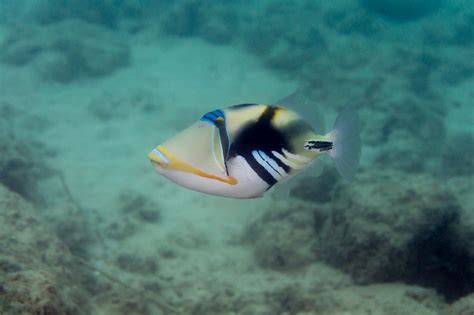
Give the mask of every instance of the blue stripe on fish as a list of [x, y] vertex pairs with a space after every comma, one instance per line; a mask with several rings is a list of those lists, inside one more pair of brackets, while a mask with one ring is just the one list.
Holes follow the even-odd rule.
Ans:
[[224, 117], [224, 113], [220, 110], [216, 110], [212, 112], [214, 114], [218, 116], [219, 117]]
[[214, 125], [214, 120], [211, 119], [205, 116], [201, 118], [200, 121], [208, 122], [209, 124]]
[[225, 119], [224, 113], [223, 111], [219, 109], [220, 110], [215, 110], [211, 112], [204, 114], [200, 120], [203, 121], [209, 122], [211, 124], [216, 125], [215, 122], [218, 118], [223, 118]]

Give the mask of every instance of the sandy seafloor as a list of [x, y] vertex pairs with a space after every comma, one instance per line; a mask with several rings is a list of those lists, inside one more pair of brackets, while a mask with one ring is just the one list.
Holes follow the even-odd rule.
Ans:
[[[447, 314], [474, 315], [474, 227], [473, 188], [474, 10], [467, 1], [415, 1], [415, 15], [381, 11], [369, 1], [309, 2], [263, 2], [258, 6], [189, 1], [146, 7], [128, 5], [138, 11], [129, 15], [106, 2], [72, 2], [56, 12], [43, 3], [31, 3], [29, 8], [2, 0], [4, 22], [0, 26], [0, 142], [0, 310], [1, 314]], [[205, 195], [181, 188], [155, 173], [146, 156], [154, 146], [198, 119], [203, 113], [222, 106], [249, 102], [272, 103], [298, 89], [302, 90], [320, 106], [329, 127], [340, 108], [349, 105], [358, 108], [362, 123], [363, 153], [360, 172], [352, 184], [335, 177], [331, 163], [320, 178], [303, 181], [289, 200], [275, 199], [234, 200]]]

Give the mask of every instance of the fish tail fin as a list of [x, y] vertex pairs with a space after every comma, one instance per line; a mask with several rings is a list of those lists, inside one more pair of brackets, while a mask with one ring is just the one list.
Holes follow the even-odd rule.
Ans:
[[333, 147], [328, 151], [329, 155], [334, 161], [337, 169], [343, 178], [351, 180], [354, 176], [358, 167], [361, 153], [360, 130], [360, 125], [357, 113], [354, 109], [349, 108], [345, 108], [337, 117], [332, 131], [327, 134], [327, 138], [333, 143]]

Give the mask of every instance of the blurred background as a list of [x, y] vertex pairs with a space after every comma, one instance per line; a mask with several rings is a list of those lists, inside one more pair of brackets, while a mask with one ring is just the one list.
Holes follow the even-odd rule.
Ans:
[[[93, 0], [0, 0], [0, 314], [11, 314], [413, 314], [474, 315], [474, 137], [474, 3], [466, 0], [209, 1]], [[211, 110], [240, 103], [272, 103], [298, 90], [318, 106], [329, 129], [342, 107], [356, 107], [361, 120], [363, 149], [360, 170], [352, 183], [342, 181], [330, 161], [325, 161], [322, 176], [301, 179], [287, 200], [271, 194], [259, 200], [233, 200], [205, 195], [179, 187], [155, 173], [147, 158], [149, 150]]]

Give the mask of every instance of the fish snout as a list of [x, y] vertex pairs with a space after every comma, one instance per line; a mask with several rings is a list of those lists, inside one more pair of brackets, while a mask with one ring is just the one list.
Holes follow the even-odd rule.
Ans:
[[148, 156], [150, 160], [155, 166], [166, 167], [170, 162], [170, 161], [163, 152], [160, 151], [160, 146], [158, 146], [150, 152]]

